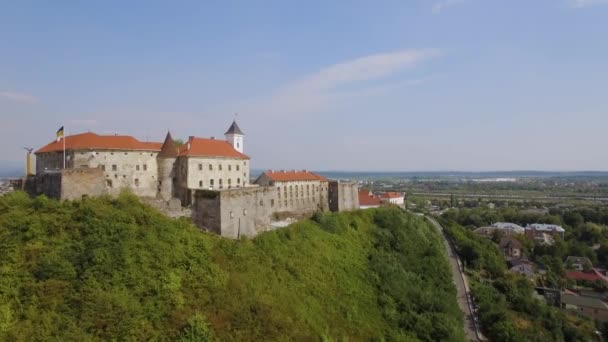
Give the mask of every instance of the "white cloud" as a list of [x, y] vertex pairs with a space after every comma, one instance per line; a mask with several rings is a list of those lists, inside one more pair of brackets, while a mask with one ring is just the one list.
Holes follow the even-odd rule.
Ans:
[[608, 0], [567, 0], [567, 2], [571, 7], [578, 8], [582, 8], [591, 6], [596, 5], [604, 4], [608, 4]]
[[437, 14], [441, 12], [447, 8], [465, 2], [465, 0], [443, 0], [434, 4], [432, 10], [433, 13]]
[[0, 96], [13, 101], [25, 103], [34, 103], [38, 101], [38, 99], [34, 96], [30, 94], [10, 91], [0, 91]]
[[[354, 59], [326, 67], [313, 74], [306, 76], [299, 80], [287, 85], [275, 93], [271, 98], [265, 111], [280, 112], [297, 110], [302, 111], [307, 111], [328, 103], [337, 98], [344, 99], [346, 94], [356, 95], [377, 93], [377, 89], [391, 89], [391, 84], [376, 84], [384, 79], [395, 76], [423, 62], [441, 55], [441, 51], [436, 49], [410, 49], [371, 55]], [[411, 85], [418, 84], [420, 80], [407, 80], [396, 83], [392, 84]], [[366, 82], [374, 81], [373, 87], [366, 86]], [[351, 90], [352, 86], [360, 88], [355, 91]]]

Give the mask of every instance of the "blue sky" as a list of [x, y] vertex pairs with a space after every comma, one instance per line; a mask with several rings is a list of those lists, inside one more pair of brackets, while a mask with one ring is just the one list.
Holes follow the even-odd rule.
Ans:
[[254, 168], [337, 170], [608, 170], [608, 38], [608, 0], [398, 0], [392, 1], [193, 1], [6, 2], [0, 5], [0, 162], [21, 165], [24, 146], [39, 147], [53, 139], [55, 130], [64, 124], [69, 133], [88, 131], [133, 135], [142, 140], [161, 141], [169, 128], [174, 136], [221, 136], [237, 112], [239, 124], [246, 134], [245, 147]]

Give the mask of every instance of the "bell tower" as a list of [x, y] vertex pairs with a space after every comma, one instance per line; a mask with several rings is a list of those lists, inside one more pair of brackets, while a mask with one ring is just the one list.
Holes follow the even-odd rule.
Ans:
[[242, 154], [244, 150], [243, 147], [244, 133], [240, 129], [235, 119], [225, 134], [226, 141], [230, 143], [234, 148], [236, 150]]

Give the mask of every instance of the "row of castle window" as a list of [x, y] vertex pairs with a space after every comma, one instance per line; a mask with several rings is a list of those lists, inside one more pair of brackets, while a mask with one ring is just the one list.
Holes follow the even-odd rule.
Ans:
[[[199, 163], [198, 166], [198, 170], [201, 171], [203, 170], [203, 164]], [[213, 166], [212, 164], [208, 164], [208, 167], [209, 171], [213, 171]], [[219, 164], [218, 166], [218, 170], [221, 171], [223, 170], [222, 165], [223, 164]], [[240, 171], [240, 165], [236, 164], [238, 165], [235, 165], [236, 171]], [[229, 164], [227, 167], [228, 167], [228, 171], [232, 171], [232, 165]]]
[[[114, 165], [111, 165], [111, 170], [113, 171], [117, 171], [118, 168], [116, 164], [112, 164]], [[102, 164], [100, 164], [99, 167], [104, 171], [106, 171], [106, 165]], [[141, 167], [144, 170], [142, 171], [147, 171], [147, 164], [143, 164]], [[136, 171], [140, 171], [140, 169], [140, 165], [135, 165], [136, 169]]]
[[[215, 185], [214, 179], [210, 179], [209, 184], [210, 187], [214, 187]], [[218, 179], [219, 187], [222, 188], [223, 186], [223, 179]], [[232, 183], [232, 179], [228, 178], [227, 181], [228, 187], [231, 187]], [[199, 182], [199, 188], [202, 188], [204, 185], [203, 181], [201, 179]], [[241, 178], [237, 178], [237, 186], [240, 186], [241, 182]], [[245, 185], [245, 182], [243, 182], [243, 185]]]
[[[304, 197], [304, 185], [297, 185], [293, 186], [284, 186], [283, 189], [284, 197], [288, 197], [288, 189], [289, 191], [289, 197], [294, 197], [294, 186], [295, 188], [295, 197]], [[315, 195], [315, 192], [317, 192], [321, 189], [318, 185], [315, 190], [315, 186], [306, 185], [306, 196]], [[279, 200], [281, 197], [281, 187], [277, 187], [278, 194]]]

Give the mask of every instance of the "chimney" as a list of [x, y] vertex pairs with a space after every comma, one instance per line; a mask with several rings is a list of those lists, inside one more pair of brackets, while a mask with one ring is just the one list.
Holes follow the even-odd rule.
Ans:
[[192, 136], [189, 136], [189, 139], [190, 141], [194, 139], [196, 137]]
[[213, 137], [210, 137], [211, 140], [215, 140], [215, 137], [211, 136]]

